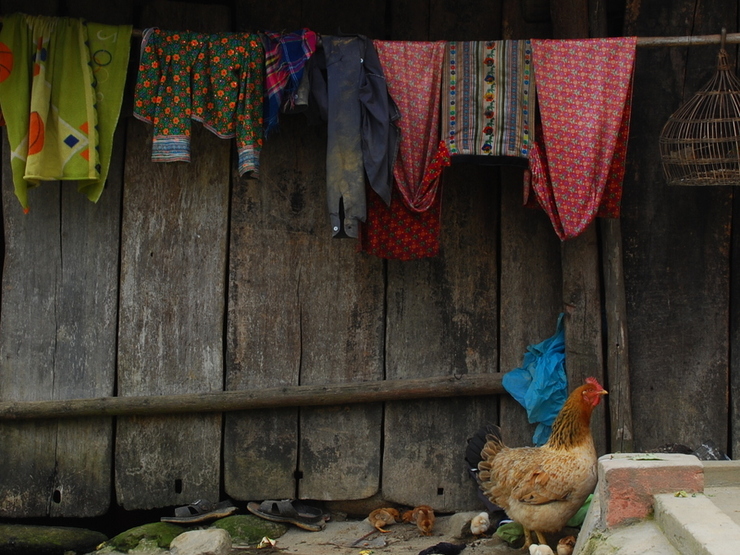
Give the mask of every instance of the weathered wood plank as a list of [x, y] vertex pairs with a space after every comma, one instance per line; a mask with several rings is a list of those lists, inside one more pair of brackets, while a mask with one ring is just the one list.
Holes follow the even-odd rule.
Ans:
[[387, 3], [383, 0], [369, 0], [360, 3], [348, 2], [335, 2], [331, 0], [317, 0], [311, 1], [305, 0], [302, 4], [301, 18], [303, 25], [317, 32], [327, 35], [361, 34], [373, 39], [381, 39], [386, 37], [385, 23]]
[[[603, 282], [603, 303], [605, 315], [606, 369], [606, 385], [609, 391], [610, 438], [607, 444], [610, 452], [630, 452], [634, 451], [632, 417], [631, 390], [629, 368], [628, 328], [624, 276], [621, 222], [619, 218], [604, 218], [599, 221]], [[597, 0], [589, 1], [589, 24], [591, 37], [608, 37], [607, 11], [603, 3]]]
[[[601, 276], [599, 262], [599, 246], [595, 223], [591, 224], [582, 234], [561, 244], [563, 276], [563, 298], [565, 314], [566, 366], [570, 391], [582, 384], [587, 377], [594, 376], [604, 385], [604, 369], [601, 318]], [[597, 452], [600, 456], [607, 451], [608, 440], [606, 430], [607, 410], [598, 408], [594, 411], [591, 427]]]
[[[55, 322], [50, 316], [55, 314], [56, 290], [61, 271], [61, 253], [59, 197], [60, 193], [58, 183], [49, 183], [31, 193], [32, 211], [25, 216], [13, 192], [12, 177], [9, 164], [2, 165], [2, 192], [5, 240], [5, 256], [2, 280], [2, 312], [0, 316], [0, 399], [5, 400], [40, 400], [53, 398]], [[55, 481], [57, 426], [53, 420], [21, 423], [3, 423], [0, 427], [0, 456], [3, 461], [3, 471], [0, 475], [0, 514], [4, 517], [48, 516], [54, 489], [49, 484]], [[10, 149], [4, 132], [3, 154], [5, 158]]]
[[[191, 164], [150, 163], [151, 127], [131, 119], [129, 126], [122, 231], [121, 290], [118, 359], [118, 394], [122, 396], [189, 393], [216, 391], [222, 388], [222, 337], [224, 302], [224, 275], [228, 194], [229, 145], [198, 126], [193, 127]], [[127, 509], [148, 508], [191, 502], [200, 497], [211, 499], [219, 497], [221, 415], [171, 417], [125, 417], [118, 420], [116, 443], [116, 489], [120, 504]]]
[[[562, 279], [560, 242], [544, 210], [524, 207], [523, 169], [502, 166], [501, 171], [501, 238], [500, 297], [501, 301], [500, 342], [500, 372], [504, 373], [521, 366], [528, 346], [542, 341], [555, 333], [558, 315], [562, 310]], [[549, 14], [539, 14], [518, 3], [506, 2], [503, 9], [503, 39], [547, 38], [551, 36]], [[534, 426], [529, 424], [526, 411], [519, 403], [508, 395], [500, 397], [499, 423], [503, 430], [507, 444], [513, 446], [531, 445]]]
[[[229, 191], [230, 143], [216, 137], [197, 123], [192, 126], [191, 163], [151, 163], [151, 127], [133, 119], [129, 122], [122, 222], [121, 287], [118, 356], [118, 394], [122, 396], [188, 393], [217, 391], [223, 388], [223, 328]], [[186, 504], [199, 498], [218, 499], [220, 488], [221, 414], [198, 414], [178, 417], [127, 417], [118, 419], [116, 440], [115, 479], [117, 499], [125, 509], [141, 509]], [[162, 1], [147, 4], [142, 15], [143, 25], [210, 32], [229, 30], [229, 10], [225, 7]]]
[[[555, 334], [558, 315], [562, 309], [560, 242], [544, 210], [523, 207], [523, 170], [514, 168], [502, 168], [501, 235], [505, 238], [501, 243], [501, 313], [500, 336], [501, 350], [500, 361], [502, 373], [520, 367], [528, 346], [542, 341]], [[531, 445], [534, 426], [529, 424], [525, 408], [508, 395], [500, 397], [500, 424], [504, 432], [507, 444], [513, 446]]]
[[[623, 202], [624, 263], [630, 338], [630, 360], [633, 402], [636, 407], [648, 407], [634, 412], [635, 447], [640, 451], [675, 442], [695, 447], [707, 439], [726, 449], [727, 433], [729, 285], [728, 262], [732, 191], [728, 188], [708, 187], [667, 187], [663, 176], [657, 144], [659, 133], [668, 117], [710, 78], [716, 63], [717, 48], [644, 48], [637, 53], [631, 139]], [[696, 12], [696, 1], [671, 1], [669, 10], [665, 2], [627, 2], [626, 35], [681, 35], [714, 33], [729, 21], [736, 21], [737, 2], [724, 1], [713, 4], [713, 9]]]
[[[408, 262], [388, 261], [386, 377], [390, 379], [430, 377], [430, 369], [455, 374], [496, 372], [498, 351], [497, 330], [498, 324], [497, 275], [498, 191], [492, 184], [496, 174], [492, 168], [458, 165], [445, 170], [442, 206], [442, 253], [437, 258]], [[463, 458], [466, 441], [483, 423], [496, 421], [497, 403], [495, 397], [386, 403], [385, 442], [382, 489], [385, 498], [408, 505], [428, 504], [440, 511], [452, 511], [476, 505], [475, 490], [464, 469]], [[424, 472], [408, 472], [412, 468], [443, 468], [460, 470], [431, 475]]]
[[390, 28], [388, 29], [390, 40], [426, 40], [429, 35], [429, 27], [431, 19], [431, 6], [429, 0], [411, 0], [403, 2], [389, 2], [389, 8], [390, 12], [389, 16]]
[[[730, 300], [731, 304], [730, 309], [730, 388], [729, 392], [730, 402], [729, 408], [731, 416], [729, 445], [727, 454], [733, 459], [740, 459], [740, 298], [735, 294], [730, 294]], [[731, 251], [731, 279], [730, 292], [740, 291], [740, 225], [735, 224], [740, 221], [740, 195], [733, 191], [733, 211], [732, 220], [735, 225], [732, 226]]]
[[607, 385], [609, 393], [610, 435], [609, 452], [634, 452], [630, 371], [629, 366], [629, 350], [627, 312], [624, 277], [621, 223], [619, 219], [604, 219], [600, 224], [602, 240], [602, 251], [604, 290], [604, 305], [606, 329]]
[[[433, 360], [436, 370], [453, 374], [497, 372], [498, 344], [498, 274], [497, 253], [499, 218], [498, 174], [494, 169], [469, 165], [458, 165], [445, 169], [440, 190], [442, 197], [442, 251], [437, 258], [410, 262], [388, 261], [386, 356], [386, 377], [392, 379], [429, 377]], [[440, 511], [451, 511], [478, 505], [476, 490], [465, 470], [463, 456], [467, 439], [485, 422], [496, 421], [498, 405], [496, 397], [481, 397], [463, 400], [451, 399], [386, 404], [385, 443], [382, 490], [385, 498], [409, 505], [428, 504]], [[419, 35], [406, 35], [407, 40], [489, 40], [500, 38], [500, 3], [458, 3], [434, 0], [422, 14], [429, 18], [428, 29], [418, 25]], [[447, 468], [451, 471], [434, 475], [409, 469]], [[404, 25], [401, 19], [394, 27]]]
[[[593, 376], [604, 384], [604, 374], [601, 319], [601, 282], [599, 262], [599, 246], [595, 224], [591, 224], [579, 237], [562, 242], [561, 253], [564, 310], [565, 314], [566, 366], [570, 390], [581, 385], [586, 377]], [[561, 39], [589, 38], [588, 0], [561, 0], [551, 4], [553, 38]], [[607, 451], [608, 440], [606, 432], [606, 410], [597, 409], [592, 420], [592, 430], [597, 453], [602, 454]]]
[[[307, 128], [304, 116], [281, 116], [281, 128], [265, 142], [259, 181], [243, 179], [235, 186], [232, 206], [227, 373], [227, 390], [294, 385], [340, 384], [354, 380], [378, 380], [382, 378], [382, 262], [355, 253], [356, 241], [332, 239], [326, 210], [325, 159], [326, 134], [323, 127]], [[336, 408], [271, 411], [226, 415], [225, 472], [227, 492], [236, 498], [290, 496], [319, 499], [350, 499], [375, 493], [379, 479], [381, 413], [378, 405], [341, 407], [342, 420], [335, 418]], [[358, 429], [371, 430], [361, 439], [355, 436]], [[296, 471], [303, 479], [297, 484]]]
[[235, 12], [235, 30], [243, 32], [270, 31], [277, 31], [284, 30], [290, 32], [298, 29], [306, 25], [302, 22], [301, 11], [301, 0], [288, 0], [281, 2], [279, 10], [273, 4], [259, 0], [234, 0]]
[[[426, 40], [498, 40], [502, 35], [502, 4], [506, 4], [501, 0], [496, 0], [489, 2], [476, 1], [460, 2], [456, 0], [429, 0], [430, 10], [429, 34]], [[421, 40], [418, 36], [415, 40]]]
[[[114, 388], [118, 282], [118, 248], [122, 157], [115, 152], [106, 189], [98, 204], [93, 204], [75, 190], [75, 183], [45, 183], [30, 193], [31, 214], [24, 216], [13, 194], [10, 174], [4, 175], [4, 213], [7, 241], [4, 283], [2, 326], [4, 373], [2, 391], [3, 399], [64, 399], [112, 395]], [[109, 417], [83, 420], [47, 421], [2, 427], [3, 444], [14, 453], [5, 459], [2, 507], [7, 516], [91, 517], [105, 513], [110, 505], [112, 450], [112, 422]], [[28, 468], [34, 469], [29, 480]]]
[[35, 15], [53, 16], [57, 15], [60, 2], [57, 0], [34, 0], [33, 5], [33, 9], [30, 9], [28, 0], [2, 0], [0, 3], [0, 13], [5, 14], [9, 14], [17, 12], [27, 13]]

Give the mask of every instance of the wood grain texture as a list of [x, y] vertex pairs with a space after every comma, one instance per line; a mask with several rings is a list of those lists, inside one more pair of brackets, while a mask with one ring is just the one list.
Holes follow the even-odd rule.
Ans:
[[[130, 120], [122, 229], [121, 292], [118, 357], [118, 395], [153, 395], [218, 391], [223, 387], [223, 325], [229, 178], [229, 144], [199, 126], [193, 127], [191, 163], [150, 163], [151, 129], [141, 122]], [[217, 414], [175, 417], [119, 418], [116, 451], [116, 485], [119, 502], [127, 509], [158, 507], [191, 502], [200, 497], [211, 499], [219, 497], [221, 416]], [[183, 469], [176, 478], [183, 486], [175, 488], [171, 473]]]
[[321, 34], [330, 35], [362, 34], [372, 39], [386, 39], [386, 2], [382, 0], [367, 0], [363, 2], [336, 2], [331, 0], [302, 1], [301, 12], [303, 25]]
[[[382, 379], [383, 305], [382, 261], [356, 253], [356, 241], [332, 239], [328, 221], [325, 180], [326, 134], [323, 127], [307, 128], [304, 115], [281, 116], [280, 129], [266, 142], [259, 180], [243, 179], [235, 185], [232, 206], [226, 389], [299, 385], [337, 384]], [[318, 409], [287, 410], [229, 414], [226, 420], [225, 469], [226, 491], [235, 498], [286, 496], [319, 499], [350, 499], [374, 494], [379, 480], [381, 413], [376, 405]], [[358, 430], [371, 430], [358, 437]], [[245, 474], [246, 466], [256, 469]], [[258, 470], [271, 471], [269, 477]]]
[[[630, 334], [630, 362], [634, 413], [635, 448], [646, 450], [674, 441], [696, 448], [702, 441], [711, 440], [724, 449], [727, 445], [729, 281], [728, 264], [732, 189], [716, 187], [668, 187], [659, 162], [658, 137], [663, 124], [675, 110], [709, 80], [716, 65], [717, 48], [649, 48], [639, 52], [636, 64], [631, 140], [625, 181], [622, 217], [627, 310]], [[645, 36], [702, 34], [714, 32], [737, 17], [737, 3], [725, 1], [714, 4], [712, 10], [698, 10], [695, 1], [671, 2], [628, 2], [626, 33]]]
[[[601, 269], [599, 263], [599, 243], [594, 222], [577, 237], [561, 243], [561, 257], [564, 311], [566, 315], [565, 324], [566, 368], [570, 390], [584, 383], [586, 377], [593, 376], [604, 384], [604, 369], [601, 318]], [[553, 38], [562, 39], [589, 38], [588, 0], [562, 0], [551, 5]], [[592, 429], [596, 450], [599, 455], [604, 454], [608, 448], [606, 412], [598, 408], [592, 420]]]
[[[459, 165], [447, 169], [442, 187], [442, 253], [436, 258], [410, 262], [388, 261], [386, 376], [390, 379], [430, 377], [430, 371], [454, 374], [497, 372], [498, 293], [497, 272], [498, 193], [493, 168]], [[495, 397], [437, 400], [386, 404], [385, 452], [383, 462], [383, 496], [395, 502], [411, 505], [427, 504], [439, 511], [452, 511], [475, 504], [475, 490], [464, 470], [462, 457], [467, 439], [484, 423], [496, 421], [497, 401]], [[460, 471], [437, 473], [409, 471], [423, 468], [448, 468]]]
[[[113, 161], [107, 187], [98, 204], [93, 204], [77, 192], [73, 183], [45, 183], [30, 192], [31, 213], [24, 215], [13, 193], [11, 177], [4, 164], [3, 193], [6, 254], [3, 276], [3, 314], [0, 335], [0, 391], [3, 399], [24, 400], [66, 399], [112, 395], [114, 389], [118, 280], [118, 242], [122, 161], [118, 155]], [[0, 511], [8, 517], [53, 516], [88, 517], [103, 514], [110, 504], [110, 478], [112, 459], [112, 422], [110, 418], [97, 418], [84, 421], [46, 421], [1, 426], [0, 430], [1, 444], [13, 454], [2, 455], [6, 463], [0, 484]]]
[[[528, 346], [542, 341], [555, 333], [558, 315], [562, 312], [562, 275], [560, 242], [547, 215], [543, 210], [524, 207], [524, 171], [518, 168], [501, 167], [501, 238], [500, 297], [501, 301], [500, 332], [500, 373], [504, 373], [521, 366]], [[540, 3], [530, 2], [524, 4], [505, 2], [503, 10], [503, 39], [548, 38], [552, 35], [549, 15], [541, 9]], [[499, 423], [503, 430], [506, 443], [511, 446], [531, 446], [535, 426], [529, 423], [525, 408], [509, 395], [502, 395], [499, 401], [500, 406]]]
[[[500, 361], [502, 373], [521, 367], [528, 346], [539, 343], [555, 334], [558, 315], [562, 309], [562, 280], [560, 250], [560, 242], [545, 212], [523, 206], [523, 170], [515, 168], [502, 168], [501, 234], [506, 239], [501, 242], [501, 312], [500, 335], [501, 350]], [[529, 424], [525, 408], [509, 395], [503, 395], [500, 400], [500, 425], [504, 431], [506, 444], [514, 447], [531, 445], [534, 426]]]
[[[32, 211], [27, 217], [23, 215], [13, 194], [9, 176], [4, 176], [4, 216], [6, 228], [12, 228], [15, 239], [8, 244], [7, 253], [19, 249], [13, 256], [20, 255], [19, 264], [10, 265], [22, 273], [14, 277], [6, 262], [4, 273], [11, 280], [27, 281], [29, 274], [36, 274], [30, 291], [13, 287], [23, 298], [3, 295], [3, 329], [0, 335], [19, 344], [28, 342], [29, 334], [43, 345], [34, 356], [13, 362], [18, 372], [13, 379], [25, 382], [12, 398], [63, 399], [112, 395], [114, 389], [118, 283], [118, 247], [123, 159], [120, 148], [114, 149], [106, 189], [96, 205], [75, 190], [76, 183], [45, 183], [29, 193]], [[113, 426], [111, 418], [92, 418], [83, 420], [41, 421], [4, 429], [12, 436], [1, 442], [12, 449], [4, 475], [17, 483], [0, 485], [0, 490], [8, 494], [1, 503], [7, 516], [91, 517], [105, 514], [111, 502], [111, 483]], [[130, 21], [130, 13], [109, 4], [107, 14], [119, 23]], [[56, 1], [34, 5], [33, 14], [55, 15]], [[27, 5], [13, 7], [14, 2], [2, 2], [3, 11], [29, 11]], [[30, 240], [38, 251], [39, 258], [27, 257]], [[121, 129], [115, 137], [115, 146], [121, 147], [124, 136]], [[75, 0], [66, 5], [72, 12], [81, 7]], [[33, 468], [31, 481], [25, 477], [29, 468]]]
[[[133, 119], [129, 122], [121, 238], [121, 287], [118, 356], [118, 395], [148, 395], [218, 391], [223, 388], [223, 325], [225, 310], [226, 265], [231, 143], [218, 138], [197, 123], [192, 128], [190, 163], [151, 163], [151, 126]], [[118, 504], [127, 509], [142, 509], [187, 504], [199, 498], [215, 500], [220, 495], [221, 414], [207, 414], [172, 417], [127, 417], [118, 419], [115, 464], [115, 481]], [[146, 6], [142, 16], [143, 24], [179, 29], [187, 28], [207, 32], [229, 29], [229, 13], [225, 7], [157, 1]]]

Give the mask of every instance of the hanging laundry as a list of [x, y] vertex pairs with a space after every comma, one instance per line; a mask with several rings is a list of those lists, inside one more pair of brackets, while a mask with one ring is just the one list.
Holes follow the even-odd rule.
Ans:
[[322, 46], [311, 59], [310, 83], [311, 101], [307, 115], [310, 119], [314, 116], [327, 123], [327, 147], [326, 170], [328, 206], [333, 237], [359, 237], [359, 223], [366, 221], [367, 207], [365, 191], [365, 175], [372, 188], [386, 204], [390, 204], [392, 170], [398, 148], [398, 130], [394, 123], [400, 116], [397, 107], [388, 93], [385, 78], [373, 42], [363, 35], [350, 36], [322, 36]]
[[440, 251], [441, 214], [441, 193], [436, 196], [431, 206], [424, 212], [415, 212], [407, 207], [398, 189], [394, 187], [392, 193], [392, 201], [389, 207], [373, 190], [367, 190], [368, 213], [367, 222], [361, 226], [361, 240], [357, 249], [381, 258], [409, 261], [437, 256]]
[[443, 137], [446, 141], [454, 162], [467, 161], [490, 164], [509, 163], [526, 167], [526, 161], [533, 138], [532, 116], [535, 103], [535, 89], [533, 79], [530, 40], [503, 40], [499, 41], [479, 41], [449, 42], [444, 65]]
[[636, 45], [636, 37], [572, 40], [532, 40], [533, 62], [537, 84], [542, 130], [538, 135], [530, 155], [531, 184], [538, 202], [547, 213], [559, 238], [565, 240], [576, 237], [588, 227], [596, 216], [619, 217], [631, 110], [632, 82]]
[[143, 32], [140, 62], [135, 92], [134, 116], [153, 125], [152, 160], [158, 162], [190, 161], [191, 120], [196, 120], [220, 138], [235, 138], [238, 155], [238, 170], [240, 175], [258, 171], [263, 137], [262, 105], [263, 91], [264, 52], [259, 35], [244, 33], [222, 33], [206, 34], [187, 31], [178, 32], [149, 28]]
[[445, 142], [440, 140], [440, 113], [442, 69], [446, 45], [444, 41], [429, 42], [374, 41], [390, 94], [403, 116], [397, 122], [401, 132], [399, 153], [393, 168], [393, 199], [389, 207], [368, 192], [368, 220], [361, 230], [361, 250], [380, 257], [407, 260], [436, 256], [439, 252], [441, 204], [440, 176], [444, 167], [450, 165], [450, 156]]
[[302, 80], [306, 64], [317, 48], [318, 34], [308, 29], [303, 29], [293, 33], [282, 33], [267, 31], [262, 34], [262, 39], [265, 51], [265, 91], [264, 118], [265, 136], [278, 127], [280, 110], [288, 112], [296, 110], [296, 101], [295, 94]]
[[0, 105], [7, 130], [11, 153], [11, 164], [15, 193], [25, 212], [29, 211], [28, 190], [44, 181], [71, 180], [78, 181], [77, 189], [94, 202], [100, 198], [108, 175], [114, 135], [121, 109], [130, 47], [131, 25], [104, 25], [77, 19], [12, 14], [4, 17], [0, 38]]

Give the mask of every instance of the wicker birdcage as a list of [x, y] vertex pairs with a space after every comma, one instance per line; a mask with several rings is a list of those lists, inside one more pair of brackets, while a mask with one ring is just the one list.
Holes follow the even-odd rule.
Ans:
[[725, 47], [725, 32], [723, 28], [721, 48], [718, 55], [716, 72], [708, 83], [670, 117], [663, 129], [659, 140], [661, 159], [666, 179], [669, 185], [740, 185], [740, 81], [732, 70]]

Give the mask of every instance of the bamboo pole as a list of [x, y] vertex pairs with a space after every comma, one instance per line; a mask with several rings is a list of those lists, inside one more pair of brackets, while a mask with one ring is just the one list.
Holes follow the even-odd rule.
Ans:
[[[637, 47], [683, 46], [693, 46], [722, 44], [722, 34], [713, 34], [711, 35], [675, 37], [637, 37]], [[726, 35], [725, 42], [729, 44], [736, 44], [740, 43], [740, 33], [730, 33]]]
[[208, 393], [152, 396], [111, 397], [82, 399], [11, 402], [0, 402], [0, 420], [147, 415], [236, 411], [303, 406], [319, 406], [464, 396], [492, 395], [505, 393], [500, 373], [486, 374], [468, 374], [418, 379], [359, 382], [345, 384], [288, 386], [247, 391], [225, 391]]

